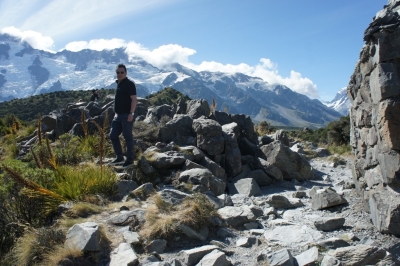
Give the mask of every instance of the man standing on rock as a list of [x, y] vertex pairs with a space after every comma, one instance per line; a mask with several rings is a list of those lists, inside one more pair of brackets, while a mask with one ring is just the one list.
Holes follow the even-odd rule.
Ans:
[[[124, 64], [119, 64], [116, 69], [117, 80], [117, 84], [114, 107], [115, 115], [112, 122], [111, 127], [110, 137], [116, 157], [116, 159], [110, 164], [113, 165], [122, 164], [123, 162], [122, 168], [128, 168], [133, 164], [134, 158], [134, 152], [133, 127], [134, 112], [136, 108], [137, 100], [135, 83], [127, 78], [127, 71]], [[126, 159], [124, 163], [123, 153], [119, 137], [122, 133], [126, 143]]]

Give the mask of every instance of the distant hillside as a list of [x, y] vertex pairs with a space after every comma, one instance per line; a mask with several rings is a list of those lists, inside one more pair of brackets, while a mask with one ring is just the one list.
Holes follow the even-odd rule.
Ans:
[[149, 100], [151, 105], [155, 105], [157, 106], [165, 104], [171, 105], [174, 103], [176, 103], [179, 98], [181, 98], [185, 101], [192, 100], [186, 95], [185, 95], [178, 91], [170, 87], [169, 87], [145, 97]]
[[[91, 91], [86, 91], [80, 90], [78, 91], [59, 91], [37, 95], [31, 96], [27, 98], [18, 99], [14, 99], [10, 101], [0, 103], [0, 117], [3, 117], [7, 114], [11, 113], [15, 115], [20, 119], [26, 121], [30, 121], [36, 119], [38, 113], [43, 114], [41, 115], [47, 114], [54, 110], [60, 109], [66, 107], [68, 103], [76, 102], [80, 99], [85, 102], [89, 102], [91, 95]], [[105, 91], [101, 89], [101, 94], [104, 95]]]
[[[58, 91], [31, 96], [27, 98], [18, 99], [14, 99], [10, 101], [0, 103], [0, 118], [4, 117], [8, 114], [13, 114], [20, 119], [24, 121], [31, 121], [36, 119], [38, 114], [45, 115], [55, 110], [63, 109], [70, 103], [74, 103], [81, 99], [84, 102], [90, 102], [91, 91], [84, 90], [70, 91]], [[173, 104], [181, 97], [185, 100], [190, 100], [189, 97], [172, 88], [166, 88], [158, 92], [150, 95], [146, 97], [152, 105]], [[116, 93], [114, 89], [99, 89], [102, 100], [108, 95]], [[138, 89], [142, 86], [137, 85]]]

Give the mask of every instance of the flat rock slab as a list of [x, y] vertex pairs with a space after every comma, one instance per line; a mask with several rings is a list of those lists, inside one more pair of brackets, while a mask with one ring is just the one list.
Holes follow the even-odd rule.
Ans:
[[228, 224], [232, 226], [239, 226], [244, 224], [247, 223], [255, 221], [257, 217], [263, 215], [263, 211], [260, 209], [256, 207], [243, 206], [239, 207], [227, 206], [218, 210], [218, 213], [224, 221]]
[[288, 225], [286, 226], [279, 226], [270, 231], [265, 232], [264, 235], [267, 241], [275, 243], [282, 246], [302, 246], [306, 244], [314, 242], [322, 238], [324, 236], [320, 232], [311, 228], [307, 226], [293, 225]]
[[123, 233], [123, 236], [126, 243], [131, 244], [136, 244], [140, 242], [140, 237], [138, 233], [129, 231], [127, 231]]
[[319, 254], [318, 249], [317, 247], [312, 247], [312, 248], [296, 256], [295, 256], [298, 266], [302, 266], [313, 265], [318, 259]]
[[312, 197], [312, 209], [317, 210], [319, 210], [347, 203], [347, 201], [343, 196], [339, 195], [336, 191], [331, 188], [324, 188], [326, 189], [321, 189], [316, 191], [316, 192]]
[[317, 242], [317, 245], [321, 246], [327, 249], [335, 249], [350, 246], [350, 244], [344, 240], [339, 238], [330, 238], [325, 240]]
[[130, 211], [123, 211], [123, 212], [114, 217], [111, 218], [107, 221], [110, 223], [114, 225], [122, 226], [130, 224], [130, 223], [135, 221], [135, 216], [134, 212]]
[[374, 265], [381, 261], [386, 255], [386, 251], [378, 247], [373, 246], [361, 245], [351, 246], [329, 251], [327, 254], [341, 261], [345, 265], [361, 266], [362, 265]]
[[277, 194], [273, 195], [272, 195], [267, 198], [266, 203], [271, 206], [275, 208], [282, 208], [286, 209], [295, 208], [299, 207], [304, 206], [300, 199], [296, 198], [286, 198], [285, 196]]
[[314, 225], [318, 230], [323, 231], [330, 231], [337, 230], [343, 227], [343, 226], [345, 222], [345, 218], [337, 217], [332, 217], [330, 218], [322, 218], [314, 222]]
[[272, 254], [269, 260], [269, 265], [272, 266], [293, 266], [295, 265], [295, 261], [293, 257], [288, 249], [282, 249]]
[[226, 257], [225, 253], [218, 250], [215, 250], [210, 253], [204, 256], [201, 260], [197, 265], [198, 266], [227, 266], [231, 265], [231, 263]]
[[111, 266], [132, 265], [133, 266], [138, 264], [138, 259], [135, 253], [132, 249], [129, 243], [121, 243], [116, 249], [111, 252], [110, 258], [111, 258], [109, 266]]
[[194, 248], [189, 250], [185, 250], [184, 249], [183, 254], [185, 258], [185, 262], [188, 266], [195, 265], [206, 255], [208, 254], [214, 250], [218, 249], [218, 247], [214, 245], [207, 245], [196, 248]]

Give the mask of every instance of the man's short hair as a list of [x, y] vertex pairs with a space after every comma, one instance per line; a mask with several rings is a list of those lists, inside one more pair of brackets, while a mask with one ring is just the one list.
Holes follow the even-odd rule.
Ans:
[[124, 68], [126, 74], [127, 72], [127, 70], [125, 65], [123, 64], [118, 64], [118, 65], [116, 69], [120, 68]]
[[94, 90], [93, 88], [92, 93], [96, 92], [95, 88]]

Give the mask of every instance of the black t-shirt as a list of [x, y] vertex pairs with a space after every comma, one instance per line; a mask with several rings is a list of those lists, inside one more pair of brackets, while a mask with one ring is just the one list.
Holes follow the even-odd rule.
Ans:
[[130, 80], [127, 78], [125, 78], [118, 84], [118, 81], [116, 81], [118, 85], [117, 86], [115, 97], [114, 109], [116, 114], [128, 113], [132, 112], [131, 111], [131, 103], [132, 99], [129, 97], [136, 94], [136, 88], [135, 83]]

